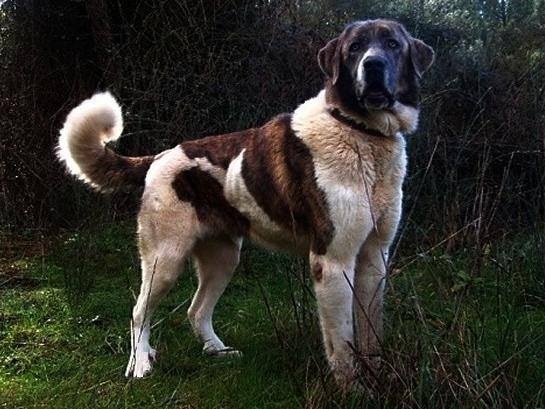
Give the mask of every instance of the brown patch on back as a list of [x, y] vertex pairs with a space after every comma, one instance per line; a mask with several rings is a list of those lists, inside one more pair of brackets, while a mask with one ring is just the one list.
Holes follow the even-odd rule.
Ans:
[[224, 195], [222, 186], [213, 176], [197, 167], [193, 167], [177, 174], [172, 184], [172, 186], [180, 200], [191, 203], [195, 209], [199, 221], [211, 228], [216, 234], [226, 234], [240, 236], [244, 236], [248, 233], [250, 222], [239, 211], [229, 204]]
[[[329, 216], [325, 195], [317, 185], [315, 178], [312, 156], [304, 143], [295, 136], [291, 128], [291, 114], [282, 114], [271, 120], [262, 127], [185, 142], [181, 144], [184, 153], [191, 159], [202, 157], [214, 165], [226, 169], [234, 158], [246, 148], [242, 165], [242, 176], [248, 189], [258, 204], [271, 219], [294, 235], [309, 235], [313, 252], [317, 254], [324, 254], [333, 236], [334, 228]], [[196, 208], [198, 219], [219, 232], [241, 235], [247, 235], [250, 223], [239, 211], [228, 203], [224, 195], [222, 185], [208, 173], [195, 166], [177, 175], [172, 185], [180, 200], [189, 202]]]
[[85, 173], [92, 182], [101, 187], [107, 189], [119, 187], [124, 185], [143, 186], [145, 182], [145, 178], [148, 170], [155, 158], [154, 156], [132, 157], [128, 157], [117, 154], [109, 148], [105, 147], [103, 153], [96, 156], [93, 165], [85, 169]]
[[247, 145], [242, 166], [242, 175], [248, 189], [258, 204], [272, 220], [295, 235], [304, 234], [310, 235], [312, 251], [317, 254], [324, 254], [333, 236], [334, 227], [330, 219], [324, 192], [317, 186], [312, 156], [306, 145], [291, 130], [291, 114], [282, 114], [268, 122], [253, 135], [252, 143]]
[[240, 152], [248, 141], [256, 131], [254, 128], [248, 130], [215, 136], [211, 136], [196, 140], [184, 142], [181, 145], [184, 152], [188, 158], [192, 159], [200, 157], [205, 157], [214, 165], [222, 168], [227, 169], [230, 163]]

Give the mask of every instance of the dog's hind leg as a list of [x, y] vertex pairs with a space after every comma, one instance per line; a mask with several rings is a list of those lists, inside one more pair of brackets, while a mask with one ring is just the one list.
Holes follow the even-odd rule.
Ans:
[[[186, 237], [174, 237], [170, 235], [163, 237], [148, 237], [143, 239], [141, 233], [140, 242], [140, 249], [142, 260], [142, 281], [139, 295], [133, 311], [131, 330], [131, 355], [125, 372], [125, 376], [138, 378], [146, 376], [151, 370], [153, 361], [155, 357], [155, 350], [149, 345], [150, 331], [150, 322], [152, 314], [161, 300], [174, 285], [183, 267], [184, 258], [190, 251], [194, 243], [194, 239]], [[155, 234], [158, 229], [154, 228]]]
[[194, 248], [193, 253], [199, 281], [198, 289], [188, 310], [188, 317], [195, 333], [204, 344], [203, 352], [210, 355], [222, 356], [231, 355], [239, 355], [240, 352], [226, 346], [216, 334], [213, 327], [212, 318], [215, 306], [228, 284], [239, 261], [240, 250], [242, 239], [226, 238], [209, 239], [198, 242]]

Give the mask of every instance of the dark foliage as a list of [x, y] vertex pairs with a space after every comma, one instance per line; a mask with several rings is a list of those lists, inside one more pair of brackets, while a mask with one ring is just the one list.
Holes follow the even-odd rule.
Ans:
[[424, 82], [423, 116], [418, 134], [409, 137], [411, 171], [406, 185], [405, 222], [401, 235], [414, 238], [413, 244], [426, 247], [443, 241], [450, 248], [470, 244], [481, 250], [486, 242], [513, 228], [541, 226], [545, 215], [545, 52], [544, 1], [515, 2], [471, 0], [441, 1], [287, 1], [135, 1], [111, 3], [100, 0], [81, 2], [56, 0], [44, 2], [8, 0], [1, 7], [0, 54], [2, 58], [0, 78], [0, 108], [3, 130], [0, 140], [0, 220], [4, 229], [75, 226], [112, 207], [108, 218], [134, 212], [137, 197], [119, 193], [111, 200], [97, 197], [67, 177], [54, 158], [53, 149], [59, 129], [68, 110], [97, 90], [110, 89], [123, 103], [126, 116], [126, 136], [118, 148], [122, 153], [138, 155], [157, 152], [179, 141], [258, 125], [276, 113], [289, 111], [321, 88], [321, 75], [316, 63], [316, 51], [347, 22], [362, 17], [385, 16], [400, 19], [413, 33], [435, 47], [438, 60]]

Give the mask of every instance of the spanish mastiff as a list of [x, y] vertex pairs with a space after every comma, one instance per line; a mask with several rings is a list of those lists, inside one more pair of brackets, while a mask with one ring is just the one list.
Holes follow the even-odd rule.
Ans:
[[128, 185], [144, 185], [138, 220], [138, 240], [142, 272], [140, 294], [133, 310], [131, 338], [132, 346], [125, 376], [140, 378], [150, 373], [156, 352], [149, 344], [151, 314], [177, 279], [186, 258], [191, 256], [198, 272], [199, 285], [188, 311], [189, 320], [206, 353], [213, 355], [232, 355], [240, 352], [225, 345], [214, 331], [212, 317], [215, 305], [228, 284], [238, 263], [242, 239], [248, 238], [269, 248], [294, 251], [308, 258], [319, 311], [325, 353], [336, 380], [344, 387], [350, 386], [356, 376], [354, 348], [372, 363], [379, 357], [382, 322], [382, 304], [388, 248], [395, 234], [401, 214], [402, 186], [406, 168], [404, 135], [416, 130], [419, 113], [419, 81], [434, 59], [433, 49], [410, 35], [400, 23], [387, 20], [367, 20], [350, 24], [318, 52], [318, 63], [326, 78], [324, 89], [292, 112], [279, 115], [257, 128], [185, 142], [154, 156], [128, 157], [119, 155], [104, 145], [122, 136], [122, 109], [109, 93], [96, 94], [71, 111], [60, 133], [58, 155], [70, 172], [97, 190], [108, 191]]

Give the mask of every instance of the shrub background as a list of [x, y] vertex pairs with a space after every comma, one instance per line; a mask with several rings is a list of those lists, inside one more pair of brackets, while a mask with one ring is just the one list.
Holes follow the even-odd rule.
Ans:
[[125, 111], [126, 131], [118, 149], [125, 154], [137, 155], [158, 152], [182, 140], [259, 125], [274, 114], [291, 110], [321, 88], [322, 76], [316, 63], [316, 52], [350, 20], [382, 16], [395, 18], [405, 23], [410, 31], [436, 48], [436, 63], [424, 79], [421, 126], [416, 134], [409, 136], [410, 171], [406, 185], [405, 216], [401, 234], [413, 248], [444, 243], [448, 250], [470, 245], [482, 252], [486, 243], [514, 230], [529, 229], [542, 232], [545, 212], [545, 51], [545, 1], [424, 0], [362, 1], [207, 0], [169, 1], [52, 1], [8, 0], [0, 6], [0, 123], [0, 221], [3, 230], [44, 229], [48, 231], [94, 223], [97, 217], [109, 220], [126, 216], [136, 211], [137, 196], [125, 193], [102, 198], [67, 177], [52, 155], [58, 132], [68, 111], [95, 91], [109, 89], [120, 99]]

